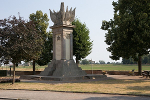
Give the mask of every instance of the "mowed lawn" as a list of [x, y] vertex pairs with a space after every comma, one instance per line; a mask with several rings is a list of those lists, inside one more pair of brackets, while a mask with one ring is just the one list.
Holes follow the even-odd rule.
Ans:
[[[131, 65], [116, 64], [96, 64], [98, 65], [94, 64], [92, 65], [80, 65], [80, 67], [84, 70], [93, 70], [91, 69], [95, 70], [99, 70], [114, 71], [132, 71], [130, 70], [135, 69], [135, 71], [138, 71], [138, 65], [134, 64], [133, 65], [129, 64]], [[150, 65], [142, 65], [142, 70], [150, 70]]]
[[[31, 66], [20, 66], [20, 65], [14, 69], [17, 71], [33, 71], [33, 67]], [[35, 70], [38, 71], [42, 71], [47, 67], [49, 67], [47, 65], [43, 66], [40, 66], [36, 65]], [[10, 68], [9, 66], [4, 66], [6, 67], [0, 67], [0, 70], [10, 70]], [[13, 66], [11, 69], [12, 70], [13, 70]]]
[[[95, 70], [99, 70], [112, 71], [132, 71], [130, 70], [135, 69], [135, 71], [138, 71], [138, 65], [135, 64], [131, 65], [133, 64], [128, 65], [118, 64], [91, 64], [93, 65], [90, 64], [88, 65], [79, 65], [79, 67], [80, 67], [84, 70], [93, 70], [91, 69]], [[16, 67], [16, 71], [32, 71], [33, 70], [32, 66], [18, 66], [20, 67]], [[44, 66], [36, 66], [35, 70], [38, 71], [42, 71], [48, 66], [46, 65]], [[150, 65], [142, 65], [142, 70], [150, 70]], [[9, 70], [10, 69], [7, 65], [7, 69], [6, 67], [1, 68], [3, 67], [0, 67], [0, 70]]]

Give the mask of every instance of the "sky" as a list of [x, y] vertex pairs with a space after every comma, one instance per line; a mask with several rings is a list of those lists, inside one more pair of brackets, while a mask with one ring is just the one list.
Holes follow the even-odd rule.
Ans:
[[[27, 20], [29, 19], [29, 15], [33, 13], [36, 13], [37, 10], [41, 10], [43, 13], [47, 13], [49, 19], [50, 19], [49, 23], [49, 27], [54, 25], [50, 18], [50, 14], [49, 9], [53, 10], [58, 11], [60, 10], [60, 6], [61, 2], [64, 2], [65, 9], [68, 5], [69, 10], [72, 6], [73, 9], [76, 8], [75, 15], [82, 23], [85, 23], [90, 32], [89, 36], [93, 42], [92, 53], [85, 58], [91, 60], [98, 62], [100, 60], [102, 60], [106, 62], [117, 62], [113, 60], [108, 57], [112, 54], [105, 49], [109, 46], [104, 42], [105, 40], [105, 33], [107, 33], [107, 31], [101, 30], [102, 21], [104, 20], [108, 21], [111, 19], [113, 19], [113, 9], [112, 2], [117, 0], [74, 0], [1, 0], [0, 19], [8, 18], [9, 16], [16, 15], [14, 16], [18, 17], [18, 11], [20, 14], [20, 16]], [[119, 62], [121, 62], [121, 60], [116, 61]]]

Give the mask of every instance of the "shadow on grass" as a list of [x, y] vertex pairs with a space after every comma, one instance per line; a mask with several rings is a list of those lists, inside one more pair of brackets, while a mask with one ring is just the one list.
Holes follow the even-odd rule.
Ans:
[[93, 81], [83, 82], [84, 84], [88, 83], [87, 84], [91, 83], [92, 84], [126, 84], [139, 83], [145, 82], [145, 80], [131, 80], [117, 79], [108, 79], [110, 80], [105, 80]]
[[99, 97], [90, 97], [82, 100], [149, 100], [150, 98], [148, 97], [143, 97], [135, 96], [137, 97], [133, 96], [135, 97], [129, 96], [117, 96], [113, 95], [115, 96], [111, 96], [107, 95], [109, 96]]
[[150, 86], [131, 86], [133, 87], [129, 86], [131, 87], [127, 87], [128, 89], [133, 90], [145, 90], [149, 91], [150, 90]]
[[94, 80], [90, 79], [82, 80], [66, 81], [54, 81], [40, 80], [21, 80], [21, 82], [26, 83], [40, 83], [53, 84], [57, 84], [72, 83], [78, 83], [83, 84], [81, 83], [86, 84], [127, 84], [138, 83], [142, 83], [147, 81], [150, 82], [150, 80], [135, 80], [123, 79], [119, 79], [108, 78], [104, 79], [92, 79]]

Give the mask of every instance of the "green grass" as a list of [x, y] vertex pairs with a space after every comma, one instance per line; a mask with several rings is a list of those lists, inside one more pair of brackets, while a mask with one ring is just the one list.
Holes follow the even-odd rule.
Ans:
[[[102, 65], [98, 64], [97, 65], [95, 64], [92, 65], [79, 65], [79, 67], [80, 67], [84, 70], [92, 70], [92, 66], [93, 66], [93, 70], [100, 70], [115, 71], [132, 71], [130, 70], [135, 69], [135, 71], [138, 71], [138, 65], [133, 64], [135, 65], [127, 65], [119, 64], [121, 65], [117, 64], [119, 65], [115, 64], [100, 64]], [[150, 70], [150, 65], [142, 65], [142, 70]]]
[[[19, 64], [18, 68], [17, 66], [15, 70], [18, 71], [33, 71], [33, 67], [31, 66], [20, 66]], [[48, 68], [48, 65], [42, 66], [36, 65], [35, 68], [36, 71], [43, 71], [47, 66]], [[10, 70], [9, 66], [6, 67], [8, 68], [4, 67], [0, 67], [0, 70]], [[13, 70], [13, 68], [10, 69]]]
[[[114, 71], [132, 71], [130, 70], [135, 69], [135, 71], [138, 71], [138, 65], [136, 64], [131, 65], [130, 63], [130, 65], [116, 64], [96, 64], [90, 65], [91, 64], [87, 65], [79, 65], [79, 67], [80, 67], [84, 70], [92, 70], [92, 66], [93, 66], [93, 70], [99, 70]], [[16, 67], [16, 71], [32, 71], [33, 70], [32, 66], [18, 66], [20, 67]], [[42, 71], [46, 68], [44, 67], [49, 67], [46, 65], [44, 66], [36, 66], [36, 71]], [[150, 65], [142, 65], [142, 70], [150, 70]], [[3, 70], [6, 70], [6, 66], [4, 69], [3, 67]], [[0, 70], [2, 70], [2, 66], [1, 68], [0, 66]], [[9, 70], [9, 67], [7, 67], [7, 70]]]

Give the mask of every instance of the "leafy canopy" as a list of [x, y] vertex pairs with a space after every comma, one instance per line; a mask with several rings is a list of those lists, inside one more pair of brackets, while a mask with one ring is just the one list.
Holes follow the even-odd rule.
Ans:
[[0, 50], [0, 57], [3, 58], [3, 61], [7, 60], [5, 59], [9, 60], [14, 63], [18, 63], [22, 61], [23, 60], [28, 60], [28, 61], [32, 59], [37, 59], [41, 53], [42, 48], [41, 48], [43, 45], [43, 39], [42, 39], [40, 34], [38, 34], [38, 32], [35, 27], [35, 24], [31, 21], [28, 22], [23, 19], [20, 15], [18, 20], [15, 16], [13, 16], [6, 19], [0, 20], [0, 43], [1, 41]]
[[46, 38], [44, 45], [44, 48], [42, 52], [42, 53], [38, 59], [37, 61], [36, 59], [36, 63], [40, 65], [40, 66], [48, 64], [48, 62], [50, 62], [52, 60], [53, 54], [52, 52], [53, 44], [52, 38], [53, 40], [52, 35], [52, 33], [50, 32], [48, 32], [47, 36], [47, 40]]
[[46, 13], [44, 15], [42, 11], [36, 11], [36, 13], [34, 13], [30, 14], [30, 15], [29, 19], [33, 21], [36, 25], [36, 29], [40, 32], [38, 33], [41, 34], [44, 41], [44, 44], [42, 53], [36, 62], [37, 63], [40, 65], [46, 65], [52, 58], [52, 51], [51, 53], [53, 44], [52, 41], [52, 36], [51, 32], [47, 32], [46, 30], [47, 30], [49, 24], [48, 21], [49, 21], [48, 16]]
[[105, 34], [106, 39], [105, 42], [110, 46], [106, 49], [111, 53], [110, 59], [111, 58], [115, 60], [119, 60], [120, 57], [127, 58], [127, 59], [131, 57], [135, 59], [133, 60], [137, 60], [138, 57], [149, 53], [150, 43], [149, 41], [150, 39], [150, 0], [118, 0], [118, 2], [113, 2], [114, 10], [114, 18], [109, 21], [103, 21], [101, 28], [102, 29], [107, 31], [106, 36]]
[[90, 39], [89, 34], [89, 30], [86, 26], [86, 25], [81, 23], [78, 19], [75, 20], [71, 23], [76, 26], [75, 27], [73, 30], [73, 55], [76, 56], [76, 61], [79, 60], [83, 59], [84, 58], [90, 54], [92, 49], [92, 41]]
[[43, 13], [40, 9], [39, 11], [35, 11], [37, 12], [35, 13], [30, 14], [29, 19], [35, 23], [36, 25], [36, 29], [40, 31], [38, 32], [44, 36], [47, 36], [47, 32], [46, 31], [48, 27], [49, 23], [47, 22], [49, 21], [48, 16], [46, 13], [44, 15]]

